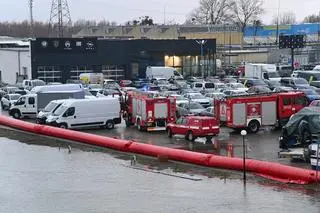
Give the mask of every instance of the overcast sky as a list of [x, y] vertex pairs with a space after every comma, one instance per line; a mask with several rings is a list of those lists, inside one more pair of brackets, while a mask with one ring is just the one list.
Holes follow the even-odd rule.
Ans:
[[[173, 20], [178, 23], [183, 23], [188, 13], [197, 6], [198, 2], [197, 0], [111, 0], [68, 0], [72, 20], [82, 19], [99, 20], [103, 19], [117, 22], [118, 24], [122, 24], [128, 21], [143, 15], [148, 15], [154, 18], [156, 23], [163, 23], [165, 18], [167, 22]], [[1, 10], [0, 15], [0, 21], [10, 21], [14, 20], [19, 21], [29, 19], [28, 0], [0, 0], [0, 6]], [[307, 15], [315, 13], [319, 13], [320, 7], [320, 0], [280, 0], [280, 12], [292, 11], [292, 12], [296, 13], [297, 20], [300, 21]], [[34, 0], [34, 7], [33, 11], [35, 20], [48, 21], [50, 16], [51, 0]], [[277, 15], [278, 2], [279, 0], [265, 0], [264, 7], [266, 11], [262, 17], [263, 23], [269, 24], [276, 13]]]

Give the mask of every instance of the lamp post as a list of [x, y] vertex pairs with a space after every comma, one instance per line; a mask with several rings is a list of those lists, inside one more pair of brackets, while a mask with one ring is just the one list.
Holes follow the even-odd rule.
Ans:
[[242, 140], [243, 150], [243, 176], [244, 184], [246, 184], [246, 153], [245, 138], [246, 134], [247, 136], [247, 132], [246, 130], [242, 130], [241, 133], [243, 141]]
[[278, 0], [278, 8], [277, 19], [276, 34], [276, 44], [278, 44], [279, 32], [279, 17], [280, 13], [279, 15], [280, 11], [280, 0]]
[[196, 40], [196, 41], [200, 46], [200, 61], [199, 59], [200, 63], [200, 68], [202, 75], [202, 77], [204, 77], [204, 73], [202, 69], [203, 52], [203, 46], [206, 44], [207, 40]]

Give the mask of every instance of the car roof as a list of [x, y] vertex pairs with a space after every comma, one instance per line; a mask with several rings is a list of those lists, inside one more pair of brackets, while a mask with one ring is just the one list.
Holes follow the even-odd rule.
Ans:
[[205, 120], [209, 120], [210, 118], [210, 120], [214, 119], [214, 118], [207, 116], [188, 116], [186, 117], [190, 119]]

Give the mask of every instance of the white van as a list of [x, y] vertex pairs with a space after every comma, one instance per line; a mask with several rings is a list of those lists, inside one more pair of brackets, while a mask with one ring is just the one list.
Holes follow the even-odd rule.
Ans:
[[36, 79], [33, 80], [23, 80], [21, 84], [22, 85], [18, 85], [21, 87], [27, 90], [31, 90], [33, 88], [37, 86], [42, 86], [47, 84], [42, 80]]
[[80, 99], [66, 100], [53, 114], [48, 116], [46, 123], [53, 126], [57, 126], [57, 127], [74, 129], [88, 127], [94, 127], [98, 126], [100, 127], [104, 127], [108, 129], [113, 129], [115, 124], [121, 124], [120, 103], [118, 99], [110, 97], [105, 98], [93, 99]]
[[173, 77], [176, 78], [183, 78], [183, 77], [175, 68], [171, 67], [152, 66], [148, 66], [146, 70], [146, 78], [152, 80], [150, 79], [160, 78], [164, 78], [168, 80], [169, 79]]
[[48, 105], [42, 110], [40, 111], [36, 117], [36, 123], [41, 124], [45, 124], [48, 116], [53, 114], [67, 99], [62, 99], [60, 100], [54, 100], [50, 101]]
[[198, 92], [214, 92], [216, 88], [215, 87], [215, 83], [209, 82], [194, 82], [191, 86], [192, 89]]

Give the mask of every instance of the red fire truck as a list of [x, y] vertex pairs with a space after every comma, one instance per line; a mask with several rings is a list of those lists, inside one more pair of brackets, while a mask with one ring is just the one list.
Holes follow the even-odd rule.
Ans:
[[151, 92], [135, 91], [130, 91], [125, 95], [124, 100], [122, 107], [123, 117], [126, 122], [127, 128], [131, 125], [136, 125], [139, 131], [157, 131], [166, 130], [167, 123], [171, 122], [175, 122], [176, 118], [176, 101], [174, 97], [160, 97], [158, 93]]
[[308, 101], [303, 92], [285, 92], [283, 93], [257, 94], [245, 96], [229, 97], [219, 102], [218, 103], [219, 114], [220, 116], [220, 121], [228, 127], [232, 128], [237, 129], [247, 128], [249, 132], [255, 132], [259, 131], [260, 126], [274, 126], [279, 127], [285, 125], [288, 121], [291, 116], [300, 110], [304, 107], [308, 105]]

